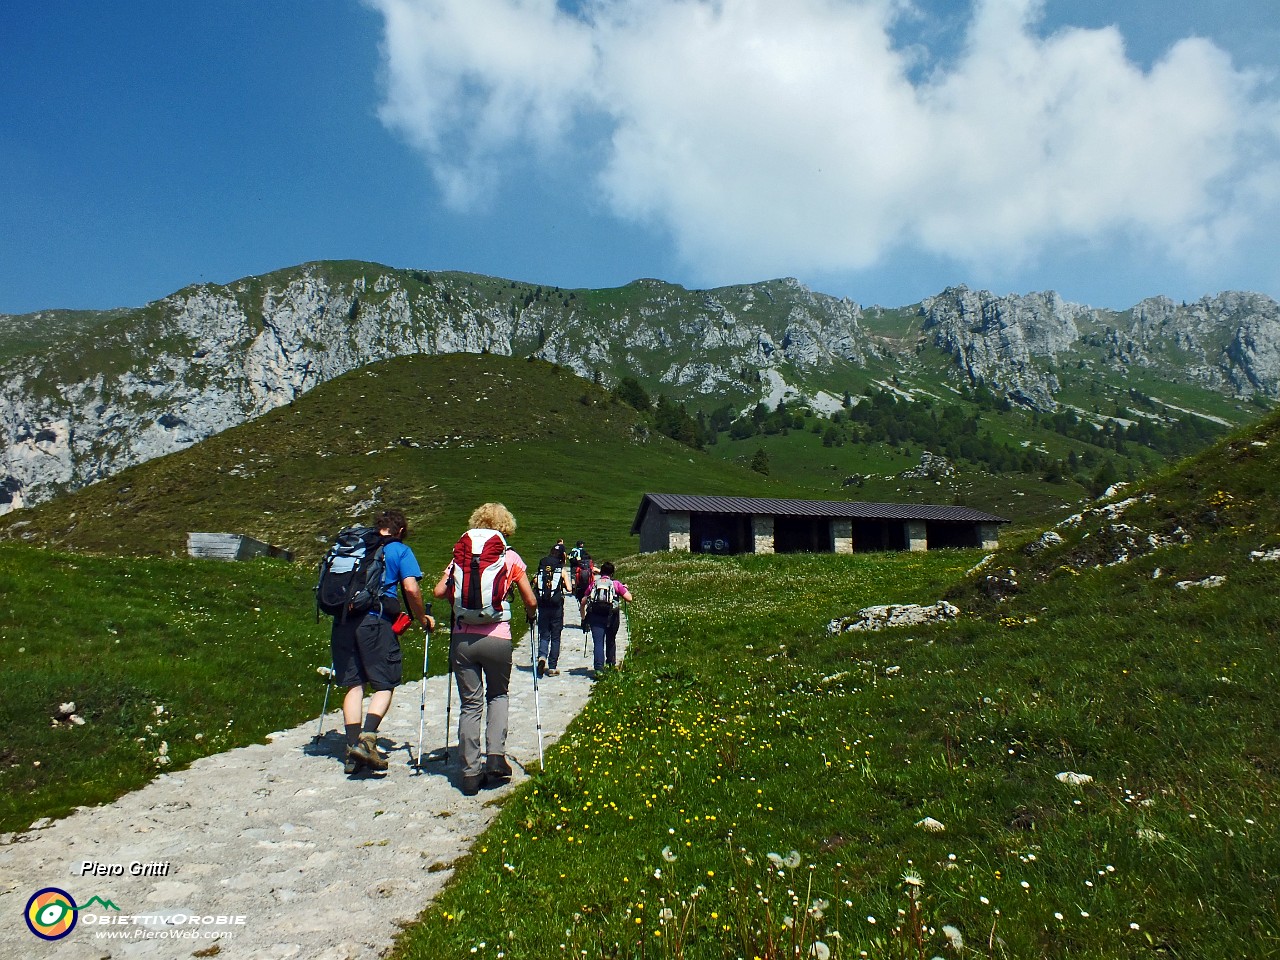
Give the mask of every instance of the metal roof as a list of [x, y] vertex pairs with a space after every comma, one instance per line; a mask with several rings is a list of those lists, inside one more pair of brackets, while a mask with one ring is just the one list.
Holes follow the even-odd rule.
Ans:
[[666, 512], [676, 512], [820, 517], [848, 519], [946, 521], [977, 523], [1009, 523], [1008, 519], [966, 507], [928, 504], [877, 503], [851, 501], [823, 501], [725, 496], [709, 496], [647, 493], [643, 496], [630, 532], [638, 535], [645, 514], [650, 505]]

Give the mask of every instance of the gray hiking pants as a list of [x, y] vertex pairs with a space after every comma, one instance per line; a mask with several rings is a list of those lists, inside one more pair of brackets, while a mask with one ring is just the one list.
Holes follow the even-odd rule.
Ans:
[[509, 705], [508, 690], [512, 666], [513, 644], [509, 638], [458, 633], [453, 636], [451, 656], [460, 702], [458, 736], [461, 755], [463, 776], [479, 776], [485, 769], [484, 755], [481, 751], [481, 721], [484, 714], [485, 752], [497, 760], [505, 755]]

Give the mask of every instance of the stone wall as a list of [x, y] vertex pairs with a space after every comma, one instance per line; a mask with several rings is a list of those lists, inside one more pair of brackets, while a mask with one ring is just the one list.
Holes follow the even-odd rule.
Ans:
[[753, 515], [752, 520], [753, 546], [754, 552], [758, 554], [773, 554], [775, 550], [774, 529], [774, 517], [770, 515]]
[[854, 544], [852, 526], [852, 519], [831, 519], [831, 529], [833, 548], [833, 552], [837, 554], [850, 554], [854, 552]]
[[927, 527], [926, 521], [921, 520], [912, 520], [905, 523], [906, 540], [910, 551], [924, 551], [928, 550]]
[[667, 520], [669, 533], [668, 538], [668, 550], [691, 552], [690, 515], [687, 511], [679, 511], [667, 514]]

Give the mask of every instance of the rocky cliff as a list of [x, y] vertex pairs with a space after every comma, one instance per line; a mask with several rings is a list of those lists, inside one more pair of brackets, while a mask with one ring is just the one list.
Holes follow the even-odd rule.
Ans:
[[136, 310], [0, 318], [0, 513], [50, 498], [142, 461], [182, 448], [290, 401], [321, 382], [374, 361], [402, 354], [464, 352], [534, 355], [609, 384], [627, 374], [672, 397], [705, 406], [793, 396], [826, 397], [872, 366], [880, 377], [909, 369], [924, 348], [952, 358], [948, 376], [958, 384], [983, 384], [1039, 409], [1051, 409], [1070, 367], [1095, 365], [1119, 372], [1134, 364], [1156, 367], [1163, 375], [1236, 396], [1280, 394], [1280, 309], [1267, 296], [1229, 293], [1181, 307], [1159, 297], [1120, 314], [1067, 303], [1054, 293], [999, 298], [959, 286], [896, 314], [914, 316], [915, 341], [887, 336], [857, 304], [811, 291], [792, 279], [700, 291], [648, 279], [610, 290], [564, 290], [466, 274], [399, 270], [368, 263], [325, 262], [222, 285], [195, 286]]

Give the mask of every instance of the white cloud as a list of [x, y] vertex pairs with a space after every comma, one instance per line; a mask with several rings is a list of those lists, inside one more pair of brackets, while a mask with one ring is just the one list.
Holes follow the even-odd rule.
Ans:
[[462, 209], [483, 201], [501, 172], [499, 162], [512, 145], [531, 145], [543, 152], [554, 151], [591, 88], [596, 68], [588, 26], [557, 11], [555, 0], [368, 0], [386, 19], [384, 42], [386, 97], [379, 114], [385, 124], [401, 133], [426, 156], [448, 203]]
[[[1273, 212], [1280, 189], [1280, 109], [1262, 100], [1261, 85], [1207, 40], [1183, 39], [1146, 71], [1128, 58], [1117, 29], [1064, 29], [1044, 35], [1036, 0], [976, 0], [963, 48], [944, 61], [922, 62], [920, 47], [895, 45], [897, 18], [920, 15], [896, 0], [587, 0], [572, 14], [551, 0], [366, 0], [386, 16], [386, 97], [381, 118], [422, 152], [449, 202], [460, 208], [480, 201], [527, 154], [555, 164], [568, 151], [601, 158], [595, 185], [618, 215], [669, 231], [684, 258], [705, 278], [867, 268], [900, 251], [921, 251], [984, 267], [1033, 259], [1056, 243], [1102, 242], [1124, 236], [1189, 263], [1211, 259]], [[589, 129], [606, 139], [585, 146], [569, 136]]]

